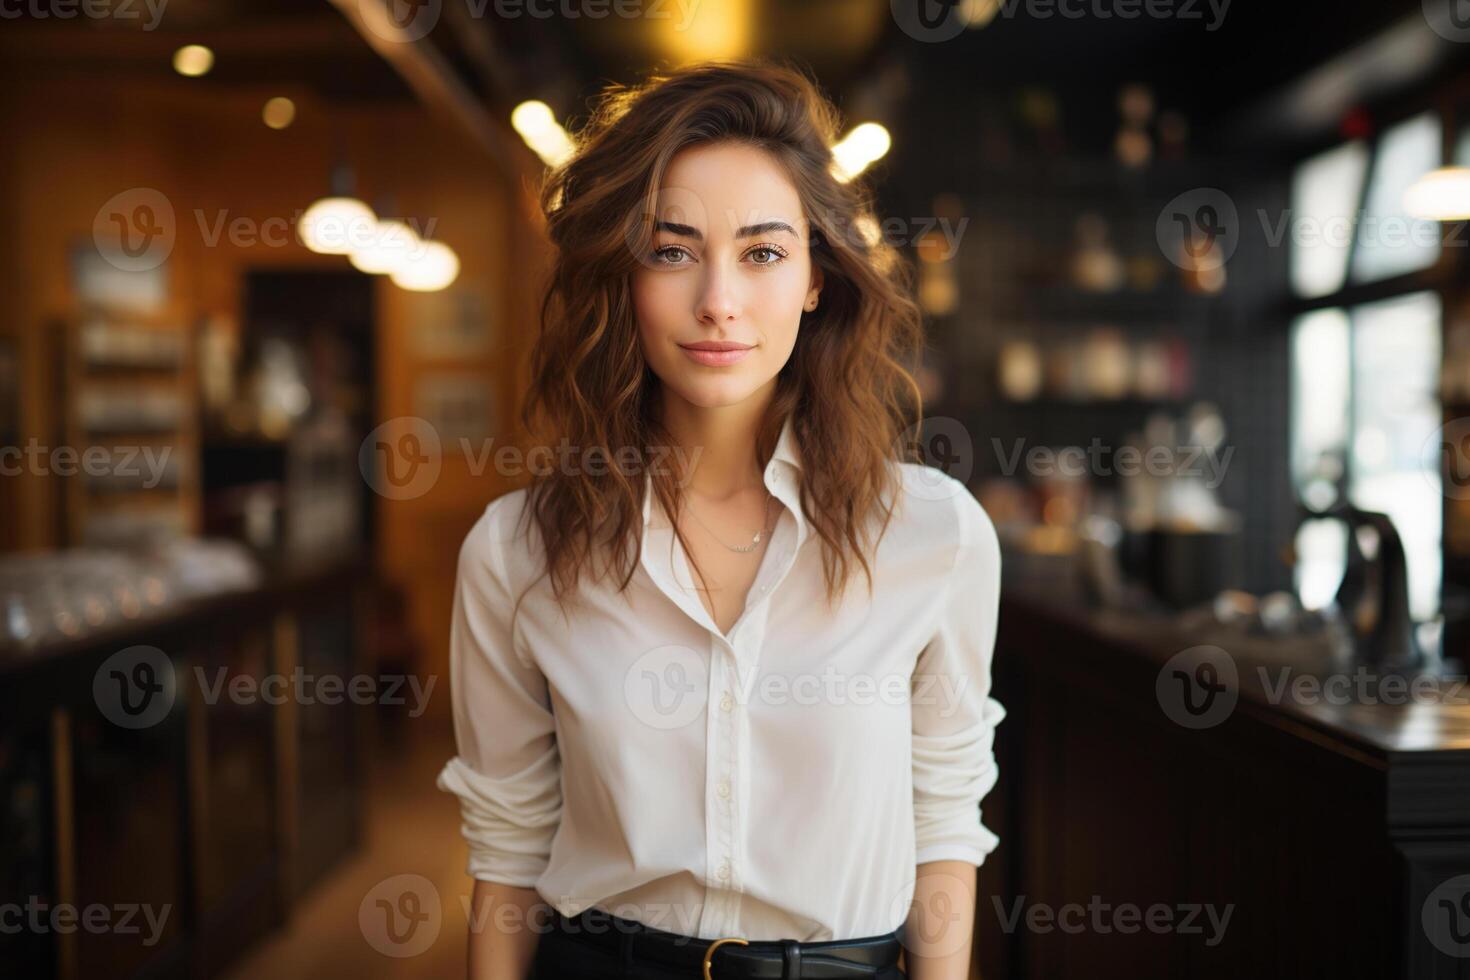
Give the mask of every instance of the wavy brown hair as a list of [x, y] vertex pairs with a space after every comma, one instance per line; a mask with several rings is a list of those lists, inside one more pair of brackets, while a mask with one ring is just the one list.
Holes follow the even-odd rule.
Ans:
[[[873, 587], [867, 555], [887, 528], [900, 476], [895, 461], [910, 454], [906, 438], [922, 418], [922, 397], [909, 369], [923, 348], [921, 321], [912, 294], [912, 269], [877, 233], [870, 190], [859, 181], [841, 182], [833, 174], [832, 145], [839, 136], [839, 113], [802, 69], [763, 60], [703, 64], [650, 75], [639, 85], [606, 87], [568, 161], [548, 174], [539, 196], [555, 254], [531, 359], [531, 382], [520, 414], [536, 445], [566, 442], [606, 463], [597, 474], [550, 472], [536, 475], [527, 494], [558, 600], [574, 586], [585, 561], [602, 552], [625, 589], [637, 565], [646, 470], [655, 493], [677, 528], [685, 474], [653, 458], [651, 447], [673, 445], [660, 420], [659, 382], [642, 355], [631, 292], [631, 277], [652, 247], [656, 197], [672, 157], [685, 147], [731, 140], [760, 148], [777, 160], [798, 190], [809, 226], [810, 256], [824, 277], [819, 309], [803, 313], [792, 355], [777, 377], [776, 393], [758, 434], [757, 454], [764, 466], [790, 413], [802, 460], [801, 501], [805, 516], [821, 540], [829, 604], [845, 585], [855, 559]], [[883, 520], [874, 539], [869, 519], [878, 513]]]

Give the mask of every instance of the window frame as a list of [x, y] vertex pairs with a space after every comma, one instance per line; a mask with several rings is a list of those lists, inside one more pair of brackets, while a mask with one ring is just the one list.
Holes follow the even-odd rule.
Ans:
[[[1358, 386], [1355, 382], [1359, 360], [1358, 340], [1351, 312], [1358, 307], [1422, 292], [1433, 292], [1439, 300], [1440, 364], [1442, 368], [1446, 340], [1447, 314], [1455, 297], [1455, 277], [1461, 265], [1456, 250], [1470, 250], [1470, 220], [1440, 222], [1441, 244], [1436, 261], [1424, 268], [1368, 282], [1352, 283], [1352, 271], [1360, 246], [1360, 228], [1372, 183], [1378, 171], [1384, 132], [1427, 111], [1437, 115], [1440, 123], [1440, 154], [1436, 167], [1453, 166], [1461, 128], [1470, 129], [1470, 114], [1461, 110], [1462, 105], [1470, 108], [1470, 99], [1464, 91], [1450, 91], [1430, 97], [1423, 95], [1398, 103], [1391, 113], [1375, 114], [1373, 131], [1359, 137], [1336, 133], [1291, 156], [1287, 169], [1288, 175], [1315, 156], [1361, 138], [1369, 155], [1355, 206], [1353, 232], [1347, 248], [1343, 286], [1322, 296], [1298, 297], [1289, 275], [1286, 279], [1287, 298], [1281, 308], [1289, 332], [1304, 314], [1338, 308], [1348, 320], [1347, 355], [1349, 370], [1345, 449], [1342, 461], [1342, 487], [1351, 488], [1356, 475], [1352, 449], [1357, 437]], [[1441, 492], [1439, 612], [1444, 617], [1453, 566], [1444, 544], [1450, 518], [1448, 502]], [[1294, 455], [1294, 432], [1289, 430], [1287, 446], [1288, 467], [1293, 495], [1300, 507]], [[1443, 424], [1448, 408], [1437, 386], [1434, 393]], [[1457, 246], [1445, 244], [1455, 240], [1464, 244]]]

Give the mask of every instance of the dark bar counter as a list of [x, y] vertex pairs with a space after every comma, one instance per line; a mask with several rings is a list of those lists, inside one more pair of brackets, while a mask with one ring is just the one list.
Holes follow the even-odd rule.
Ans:
[[[217, 976], [243, 949], [286, 920], [296, 897], [360, 844], [367, 712], [352, 711], [352, 701], [280, 697], [268, 677], [355, 675], [370, 671], [362, 661], [364, 600], [370, 572], [359, 555], [268, 564], [259, 586], [207, 595], [61, 642], [0, 652], [0, 780], [10, 804], [0, 811], [0, 877], [6, 898], [41, 926], [0, 934], [0, 974], [32, 977]], [[111, 673], [133, 677], [140, 663], [162, 706], [132, 694], [136, 717], [119, 712]], [[99, 929], [55, 917], [59, 907], [87, 911], [110, 923]]]
[[978, 955], [986, 977], [1315, 977], [1432, 980], [1470, 977], [1470, 920], [1460, 906], [1470, 868], [1470, 690], [1452, 676], [1418, 686], [1345, 671], [1322, 641], [1183, 629], [1169, 617], [1095, 609], [1030, 589], [1004, 595], [995, 663], [995, 693], [1009, 711], [995, 738], [1001, 781], [982, 809], [1004, 843], [982, 870], [977, 930]]

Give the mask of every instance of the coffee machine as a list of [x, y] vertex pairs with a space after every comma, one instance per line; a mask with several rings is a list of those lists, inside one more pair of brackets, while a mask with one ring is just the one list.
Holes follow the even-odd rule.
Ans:
[[1428, 667], [1430, 659], [1417, 641], [1409, 608], [1408, 567], [1403, 541], [1387, 514], [1363, 510], [1345, 502], [1320, 511], [1301, 504], [1301, 523], [1326, 519], [1343, 522], [1346, 530], [1344, 572], [1329, 611], [1341, 630], [1346, 654], [1353, 663], [1386, 673], [1413, 673]]

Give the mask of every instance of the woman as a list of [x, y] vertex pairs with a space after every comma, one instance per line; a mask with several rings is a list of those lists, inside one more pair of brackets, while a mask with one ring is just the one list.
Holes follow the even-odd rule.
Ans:
[[473, 878], [470, 975], [484, 978], [901, 977], [960, 980], [968, 976], [977, 867], [996, 844], [977, 807], [996, 779], [991, 734], [1005, 712], [989, 695], [1000, 559], [992, 524], [962, 484], [900, 452], [922, 406], [907, 368], [923, 341], [906, 274], [890, 247], [858, 232], [873, 219], [865, 191], [832, 175], [836, 112], [801, 72], [758, 62], [689, 67], [606, 95], [571, 160], [548, 177], [542, 200], [556, 253], [523, 418], [561, 457], [526, 487], [492, 501], [461, 547], [452, 634], [452, 684], [458, 751], [438, 781], [460, 798]]

